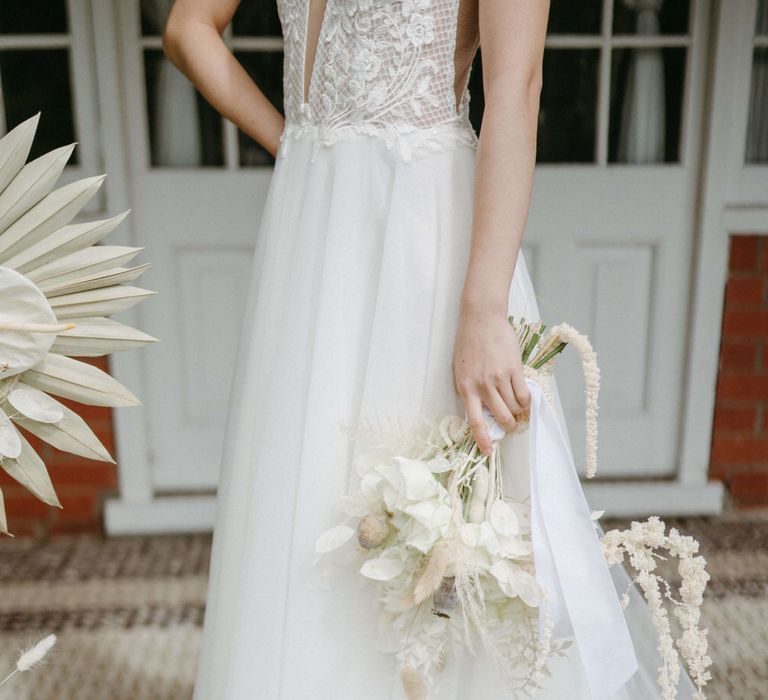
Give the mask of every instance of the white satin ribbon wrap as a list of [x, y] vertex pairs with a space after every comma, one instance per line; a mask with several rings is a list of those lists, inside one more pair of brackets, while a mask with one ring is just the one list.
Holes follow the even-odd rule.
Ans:
[[526, 379], [531, 395], [529, 434], [529, 456], [532, 518], [532, 541], [537, 582], [548, 592], [550, 612], [553, 624], [553, 638], [572, 636], [576, 639], [593, 698], [608, 698], [623, 686], [639, 667], [627, 625], [575, 467], [571, 453], [554, 412], [537, 381]]

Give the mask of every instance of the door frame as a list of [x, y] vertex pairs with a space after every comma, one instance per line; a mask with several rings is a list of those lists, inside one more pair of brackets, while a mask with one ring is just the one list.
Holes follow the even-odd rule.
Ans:
[[[706, 53], [707, 87], [708, 124], [703, 131], [696, 231], [694, 239], [686, 373], [684, 386], [685, 408], [679, 420], [682, 433], [678, 474], [672, 480], [654, 480], [587, 482], [584, 486], [588, 500], [596, 506], [610, 505], [610, 515], [617, 516], [718, 513], [722, 508], [723, 486], [719, 481], [708, 481], [708, 475], [722, 314], [723, 291], [727, 272], [728, 236], [732, 231], [768, 229], [768, 203], [751, 208], [729, 206], [726, 193], [733, 176], [727, 172], [732, 153], [735, 123], [732, 99], [743, 76], [743, 58], [732, 49], [745, 30], [739, 11], [725, 11], [722, 1], [717, 0], [705, 9], [712, 23], [706, 39], [692, 49]], [[119, 473], [119, 496], [106, 502], [105, 525], [108, 534], [127, 533], [211, 531], [215, 520], [216, 493], [157, 495], [153, 488], [148, 422], [142, 406], [114, 411]], [[130, 153], [125, 111], [121, 108], [126, 88], [120, 53], [124, 49], [116, 1], [89, 0], [92, 11], [99, 107], [110, 210], [129, 208], [132, 197], [130, 179], [133, 158], [145, 155]], [[110, 362], [114, 375], [141, 396], [146, 377], [145, 358], [141, 351], [111, 355]], [[136, 245], [135, 226], [129, 216], [120, 233], [125, 245]], [[140, 306], [125, 312], [129, 324], [142, 328]], [[755, 6], [756, 0], [728, 0], [738, 2], [743, 11]]]

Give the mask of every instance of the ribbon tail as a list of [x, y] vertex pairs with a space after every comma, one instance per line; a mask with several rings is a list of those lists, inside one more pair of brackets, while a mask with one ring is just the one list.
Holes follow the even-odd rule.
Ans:
[[553, 410], [544, 397], [542, 389], [535, 380], [527, 379], [531, 397], [529, 449], [532, 519], [532, 536], [536, 577], [547, 596], [554, 637], [575, 636], [593, 698], [607, 698], [620, 689], [639, 667], [627, 625], [575, 467], [571, 453]]

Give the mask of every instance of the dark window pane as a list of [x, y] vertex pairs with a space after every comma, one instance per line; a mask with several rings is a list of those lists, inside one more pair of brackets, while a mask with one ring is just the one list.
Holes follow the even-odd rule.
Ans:
[[[50, 49], [46, 50], [18, 50], [0, 51], [0, 76], [8, 130], [41, 110], [40, 121], [29, 158], [34, 158], [56, 148], [76, 141], [70, 79], [69, 55], [67, 49]], [[78, 151], [77, 146], [67, 163], [78, 164]]]
[[616, 49], [613, 53], [608, 162], [634, 163], [678, 162], [680, 158], [680, 142], [685, 73], [686, 48], [666, 48], [662, 49]]
[[[282, 68], [283, 58], [282, 52], [259, 52], [238, 51], [234, 54], [242, 64], [250, 76], [271, 102], [282, 112], [283, 100]], [[270, 154], [252, 139], [243, 133], [239, 131], [240, 166], [256, 166], [273, 164], [274, 160]]]
[[232, 26], [233, 34], [239, 36], [281, 36], [281, 29], [275, 0], [242, 0], [232, 20]]
[[144, 55], [146, 92], [152, 165], [185, 167], [206, 166], [220, 166], [224, 164], [222, 123], [219, 115], [195, 89], [193, 85], [166, 59], [160, 50], [145, 50]]
[[754, 52], [747, 139], [746, 158], [747, 163], [768, 163], [768, 48], [757, 48]]
[[660, 6], [659, 10], [653, 9], [653, 3], [630, 3], [637, 6], [641, 9], [633, 9], [623, 0], [614, 0], [614, 13], [613, 30], [614, 34], [651, 34], [674, 35], [688, 35], [690, 4], [689, 0], [668, 0], [664, 2], [657, 0], [656, 6]]
[[551, 0], [548, 28], [549, 34], [600, 34], [602, 17], [603, 0]]
[[156, 36], [162, 33], [171, 6], [171, 2], [167, 2], [164, 0], [141, 0], [140, 6], [141, 31], [143, 36]]
[[547, 49], [544, 56], [543, 85], [539, 118], [537, 161], [543, 163], [561, 162], [576, 163], [595, 162], [596, 114], [599, 50]]
[[0, 0], [0, 34], [54, 33], [68, 33], [68, 21], [65, 0]]
[[768, 36], [768, 0], [759, 0], [757, 14], [755, 32], [757, 35]]

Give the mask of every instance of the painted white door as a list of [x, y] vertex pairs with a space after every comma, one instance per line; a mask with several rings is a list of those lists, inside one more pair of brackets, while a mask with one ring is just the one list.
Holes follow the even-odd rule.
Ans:
[[[593, 502], [616, 513], [715, 512], [720, 506], [720, 485], [707, 484], [705, 461], [680, 469], [680, 452], [706, 443], [706, 431], [681, 430], [693, 414], [683, 400], [686, 385], [702, 381], [701, 375], [686, 376], [690, 346], [686, 320], [690, 310], [700, 160], [706, 149], [702, 132], [712, 0], [666, 0], [640, 16], [623, 0], [552, 0], [539, 137], [539, 163], [525, 246], [545, 323], [566, 321], [590, 335], [602, 367], [600, 475], [604, 480], [587, 487]], [[205, 529], [213, 523], [216, 484], [233, 357], [258, 222], [271, 171], [263, 153], [202, 103], [188, 84], [162, 65], [159, 31], [169, 0], [115, 0], [92, 3], [102, 117], [113, 170], [123, 172], [122, 199], [133, 208], [130, 245], [146, 245], [153, 267], [143, 280], [160, 294], [140, 307], [131, 323], [162, 339], [156, 346], [114, 359], [115, 372], [144, 398], [144, 408], [117, 414], [121, 496], [107, 505], [107, 529], [112, 532]], [[236, 21], [224, 36], [275, 102], [281, 103], [281, 40], [273, 0], [243, 0]], [[583, 391], [575, 356], [564, 355], [559, 375], [578, 464], [583, 460]]]
[[[144, 405], [153, 493], [214, 490], [216, 486], [233, 362], [251, 266], [252, 251], [271, 172], [271, 157], [216, 113], [162, 54], [160, 36], [171, 2], [167, 0], [126, 0], [115, 3], [123, 89], [119, 97], [127, 131], [129, 189], [135, 245], [145, 245], [152, 268], [143, 278], [144, 286], [159, 293], [142, 306], [141, 328], [161, 340], [144, 352], [144, 384], [137, 388]], [[224, 38], [272, 101], [281, 104], [282, 45], [274, 2], [244, 2]]]
[[[656, 3], [626, 3], [621, 0], [591, 0], [587, 2], [553, 2], [553, 8], [568, 6], [571, 11], [552, 15], [546, 53], [539, 137], [539, 161], [526, 241], [543, 320], [551, 325], [564, 320], [589, 335], [597, 352], [601, 371], [599, 476], [615, 478], [674, 477], [677, 472], [686, 367], [692, 250], [694, 240], [710, 3], [702, 0], [672, 0]], [[575, 353], [565, 353], [558, 374], [578, 466], [583, 464], [584, 416], [583, 385]]]

